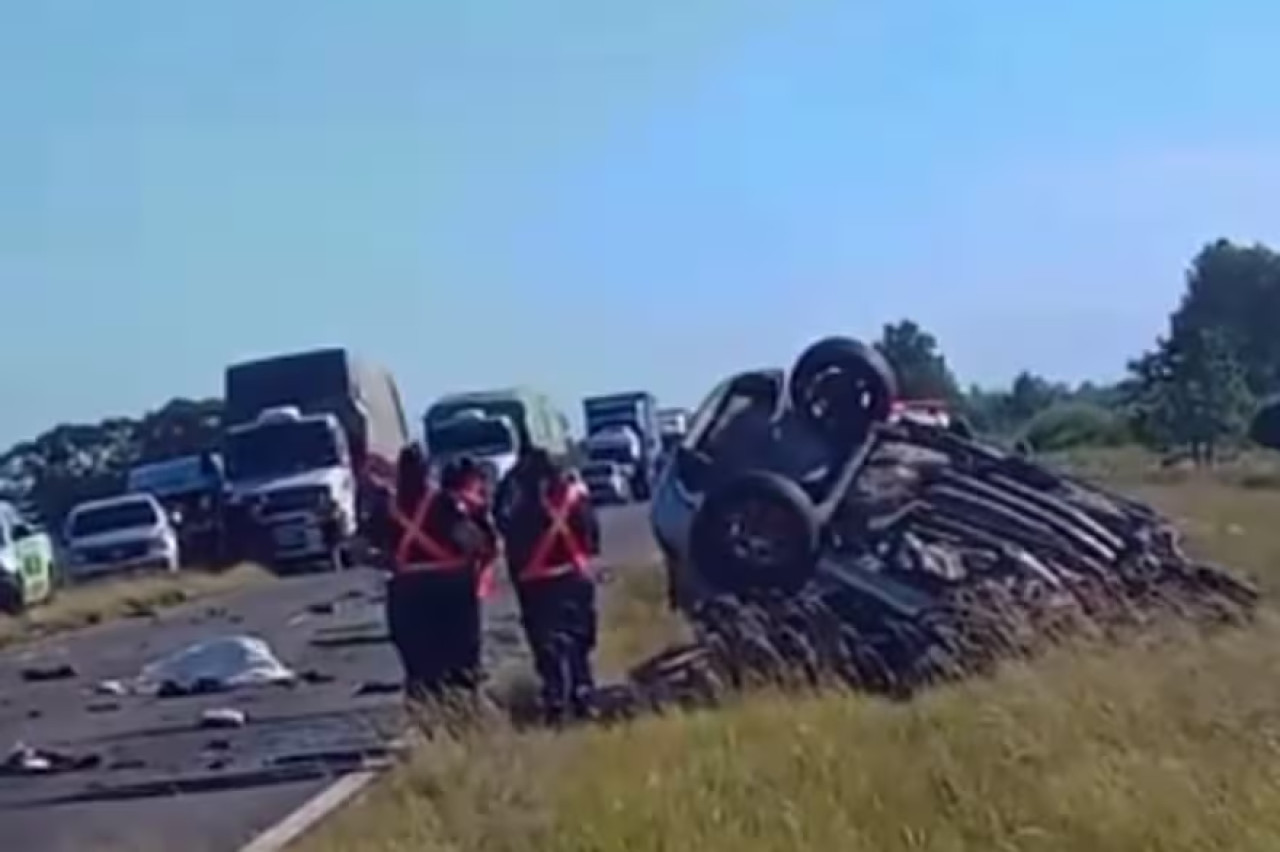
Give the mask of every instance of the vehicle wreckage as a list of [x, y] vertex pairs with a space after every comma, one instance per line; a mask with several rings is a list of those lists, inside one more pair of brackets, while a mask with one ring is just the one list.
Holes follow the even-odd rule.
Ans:
[[738, 683], [753, 673], [821, 678], [832, 672], [862, 688], [907, 695], [924, 683], [986, 669], [1002, 657], [1023, 656], [1065, 635], [1109, 635], [1166, 613], [1211, 622], [1248, 618], [1260, 596], [1249, 581], [1187, 555], [1173, 523], [1141, 503], [970, 437], [964, 422], [902, 416], [894, 373], [876, 350], [853, 339], [835, 337], [819, 340], [802, 353], [790, 370], [757, 370], [728, 377], [708, 395], [661, 477], [651, 507], [651, 524], [666, 561], [676, 605], [687, 614], [699, 640], [660, 657], [632, 672], [647, 694], [707, 683]]

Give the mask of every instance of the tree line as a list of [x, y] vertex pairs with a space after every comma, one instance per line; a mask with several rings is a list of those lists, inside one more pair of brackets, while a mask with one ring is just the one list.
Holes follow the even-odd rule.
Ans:
[[1112, 384], [1085, 383], [1073, 386], [1024, 371], [1006, 388], [961, 387], [934, 336], [909, 318], [886, 326], [876, 344], [897, 372], [903, 397], [945, 399], [979, 432], [1018, 441], [1035, 450], [1057, 450], [1086, 445], [1140, 444], [1163, 453], [1184, 453], [1198, 464], [1211, 464], [1224, 448], [1238, 446], [1250, 439], [1269, 446], [1280, 443], [1280, 407], [1269, 407], [1280, 386], [1280, 336], [1274, 329], [1280, 318], [1280, 255], [1263, 245], [1239, 245], [1224, 239], [1206, 245], [1194, 257], [1186, 273], [1184, 291], [1168, 317], [1166, 332], [1127, 363], [1124, 378]]
[[[1005, 388], [964, 387], [947, 362], [937, 338], [908, 318], [885, 326], [876, 344], [897, 371], [904, 398], [946, 400], [978, 433], [1048, 451], [1088, 445], [1141, 444], [1161, 452], [1184, 452], [1198, 463], [1210, 464], [1222, 450], [1252, 439], [1268, 445], [1280, 444], [1280, 406], [1268, 407], [1263, 403], [1280, 389], [1280, 336], [1273, 325], [1280, 320], [1280, 255], [1261, 245], [1247, 246], [1220, 239], [1203, 247], [1189, 265], [1181, 298], [1170, 313], [1166, 332], [1128, 363], [1124, 379], [1112, 384], [1066, 384], [1024, 370]], [[118, 491], [131, 465], [217, 448], [222, 412], [221, 400], [177, 398], [139, 417], [113, 417], [94, 424], [61, 424], [0, 454], [0, 489], [54, 523], [76, 502]]]

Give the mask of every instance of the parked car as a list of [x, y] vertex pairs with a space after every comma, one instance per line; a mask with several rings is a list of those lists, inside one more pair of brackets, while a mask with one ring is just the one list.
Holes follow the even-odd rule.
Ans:
[[600, 504], [614, 504], [631, 502], [632, 491], [625, 467], [615, 462], [590, 462], [581, 468], [581, 477], [593, 501]]
[[13, 615], [21, 612], [29, 606], [47, 601], [54, 592], [55, 582], [53, 545], [49, 535], [29, 520], [23, 517], [11, 503], [0, 501], [0, 612]]
[[78, 504], [69, 514], [64, 528], [69, 563], [66, 567], [69, 580], [81, 580], [98, 576], [144, 569], [176, 571], [180, 565], [178, 538], [172, 521], [157, 498], [148, 493], [134, 493]]

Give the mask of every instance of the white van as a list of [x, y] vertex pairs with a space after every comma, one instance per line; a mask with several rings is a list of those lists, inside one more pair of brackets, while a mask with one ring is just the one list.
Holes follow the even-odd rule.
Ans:
[[68, 552], [67, 579], [75, 580], [142, 569], [179, 570], [180, 558], [176, 532], [169, 516], [156, 498], [148, 493], [134, 493], [78, 504], [67, 516], [64, 536]]

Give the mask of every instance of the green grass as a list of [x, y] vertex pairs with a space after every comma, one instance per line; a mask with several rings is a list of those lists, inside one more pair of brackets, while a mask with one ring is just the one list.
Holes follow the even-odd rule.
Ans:
[[259, 567], [245, 564], [217, 572], [189, 570], [174, 574], [150, 575], [103, 581], [60, 589], [52, 601], [35, 607], [18, 617], [0, 616], [0, 649], [51, 635], [123, 618], [144, 617], [157, 611], [269, 579], [270, 575]]
[[[1125, 647], [1064, 649], [1027, 665], [1005, 667], [993, 678], [940, 689], [906, 705], [832, 692], [804, 698], [759, 694], [717, 711], [679, 713], [606, 728], [522, 734], [490, 726], [457, 740], [426, 743], [370, 793], [297, 847], [304, 852], [471, 850], [618, 852], [629, 850], [780, 852], [797, 849], [976, 852], [980, 850], [1240, 852], [1280, 850], [1280, 616], [1268, 609], [1254, 626], [1204, 637], [1172, 629]], [[1129, 489], [1181, 520], [1197, 550], [1255, 575], [1271, 590], [1280, 582], [1280, 494], [1222, 470], [1164, 479], [1133, 457], [1127, 467], [1114, 458], [1093, 462]], [[612, 664], [657, 649], [679, 634], [680, 626], [663, 613], [660, 578], [652, 571], [632, 573], [610, 611], [604, 649]]]

